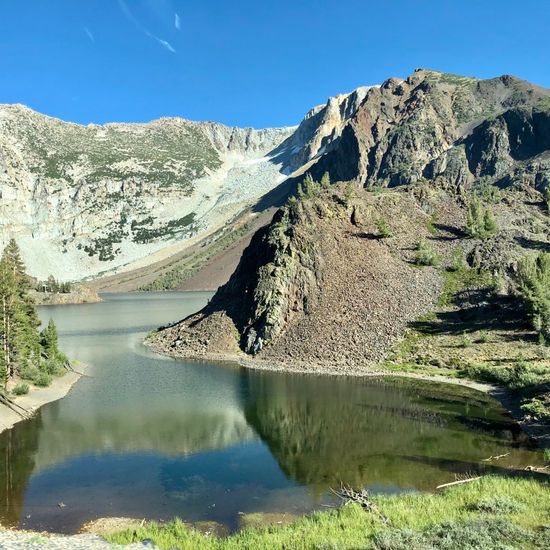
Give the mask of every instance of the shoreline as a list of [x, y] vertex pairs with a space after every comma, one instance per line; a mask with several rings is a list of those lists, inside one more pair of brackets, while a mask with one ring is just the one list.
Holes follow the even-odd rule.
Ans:
[[368, 366], [350, 369], [349, 366], [333, 365], [319, 363], [314, 366], [297, 361], [287, 362], [254, 358], [243, 354], [217, 353], [195, 354], [191, 352], [185, 353], [171, 353], [147, 337], [143, 342], [145, 346], [157, 353], [174, 359], [217, 362], [226, 364], [231, 363], [243, 368], [275, 372], [327, 376], [372, 377], [388, 377], [405, 378], [460, 386], [479, 391], [495, 399], [526, 434], [532, 440], [542, 449], [550, 448], [550, 428], [542, 422], [535, 420], [525, 420], [523, 412], [520, 407], [521, 401], [512, 390], [505, 387], [464, 378], [456, 378], [444, 375], [434, 375], [404, 371], [384, 370], [376, 370]]
[[[83, 373], [71, 370], [66, 372], [63, 376], [54, 379], [48, 387], [42, 388], [31, 386], [27, 395], [16, 397], [13, 401], [19, 406], [24, 408], [30, 414], [26, 417], [22, 417], [4, 404], [0, 404], [0, 434], [3, 432], [12, 428], [18, 423], [33, 417], [37, 410], [47, 404], [58, 400], [66, 396], [71, 389], [83, 375]], [[84, 367], [80, 363], [79, 367]]]

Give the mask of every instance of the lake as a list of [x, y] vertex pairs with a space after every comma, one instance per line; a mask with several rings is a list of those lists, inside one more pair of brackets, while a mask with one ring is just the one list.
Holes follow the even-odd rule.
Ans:
[[[431, 490], [461, 474], [515, 470], [541, 461], [539, 455], [495, 400], [468, 388], [393, 378], [369, 378], [302, 375], [247, 370], [238, 366], [167, 359], [150, 351], [141, 344], [146, 332], [192, 313], [204, 306], [212, 293], [191, 292], [106, 295], [103, 303], [39, 308], [40, 319], [54, 318], [59, 330], [61, 346], [68, 356], [88, 365], [87, 373], [64, 399], [44, 406], [33, 418], [0, 435], [0, 523], [30, 529], [72, 533], [85, 522], [107, 516], [159, 519], [178, 517], [190, 522], [217, 521], [231, 530], [239, 528], [245, 513], [267, 512], [298, 514], [336, 504], [332, 490], [342, 482], [384, 493]], [[489, 456], [508, 454], [498, 461], [484, 462]]]

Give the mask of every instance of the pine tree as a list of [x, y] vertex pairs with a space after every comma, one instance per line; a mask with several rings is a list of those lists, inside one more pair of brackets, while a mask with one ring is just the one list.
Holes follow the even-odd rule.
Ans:
[[57, 282], [54, 277], [50, 275], [47, 280], [46, 285], [47, 291], [51, 293], [55, 293], [59, 291], [59, 286]]

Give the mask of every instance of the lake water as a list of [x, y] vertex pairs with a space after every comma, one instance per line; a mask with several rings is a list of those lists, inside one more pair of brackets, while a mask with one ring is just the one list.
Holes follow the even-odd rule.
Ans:
[[[520, 469], [541, 459], [496, 402], [479, 393], [458, 387], [385, 378], [346, 378], [251, 371], [235, 366], [167, 359], [148, 351], [141, 343], [146, 333], [157, 326], [175, 321], [203, 307], [211, 293], [154, 293], [142, 294], [106, 295], [103, 304], [40, 307], [41, 319], [53, 318], [58, 326], [62, 348], [71, 357], [89, 365], [88, 376], [81, 379], [65, 399], [44, 406], [33, 418], [0, 435], [0, 523], [40, 530], [75, 532], [83, 523], [105, 515], [167, 520], [177, 516], [187, 521], [217, 521], [232, 529], [238, 528], [243, 514], [258, 512], [304, 513], [335, 502], [330, 490], [343, 482], [379, 493], [434, 489], [438, 484], [453, 481], [456, 474]], [[486, 457], [510, 453], [496, 462], [482, 462]]]

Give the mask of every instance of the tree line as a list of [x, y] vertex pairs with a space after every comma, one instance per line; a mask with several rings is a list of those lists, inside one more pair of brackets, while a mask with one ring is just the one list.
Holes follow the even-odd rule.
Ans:
[[57, 280], [51, 275], [44, 281], [38, 281], [35, 285], [35, 290], [39, 292], [54, 293], [60, 293], [64, 294], [72, 292], [72, 284], [69, 282], [62, 282]]
[[[6, 384], [12, 380], [29, 381], [39, 386], [48, 386], [53, 376], [61, 374], [68, 365], [67, 357], [59, 350], [57, 329], [52, 319], [42, 331], [34, 302], [29, 293], [33, 286], [32, 280], [26, 273], [19, 249], [14, 239], [11, 239], [5, 248], [0, 259], [0, 386], [6, 391]], [[20, 383], [16, 393], [25, 393], [25, 385], [28, 392], [28, 385]]]

